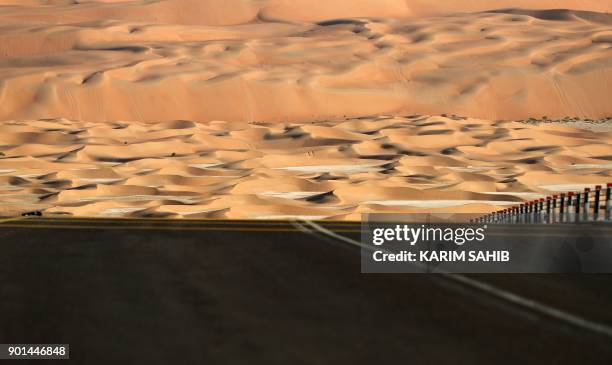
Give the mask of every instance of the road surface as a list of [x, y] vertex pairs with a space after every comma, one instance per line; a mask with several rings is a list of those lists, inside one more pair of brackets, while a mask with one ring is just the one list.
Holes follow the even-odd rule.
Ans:
[[[335, 238], [291, 221], [196, 221], [30, 218], [0, 222], [0, 343], [69, 343], [72, 362], [92, 364], [132, 363], [153, 364], [325, 364], [422, 363], [569, 363], [612, 363], [612, 337], [512, 303], [468, 285], [437, 275], [398, 275], [360, 274], [359, 250]], [[612, 275], [473, 275], [469, 278], [535, 301], [612, 329]], [[359, 226], [351, 223], [319, 222], [325, 229], [353, 240], [359, 240]]]

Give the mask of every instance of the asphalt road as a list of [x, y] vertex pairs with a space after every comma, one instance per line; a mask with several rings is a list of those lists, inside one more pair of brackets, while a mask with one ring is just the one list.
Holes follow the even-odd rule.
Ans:
[[[612, 338], [516, 305], [440, 275], [396, 275], [360, 274], [359, 250], [333, 238], [299, 229], [292, 222], [123, 220], [70, 220], [34, 218], [0, 223], [0, 343], [69, 343], [73, 363], [94, 364], [130, 363], [139, 364], [294, 364], [452, 363], [456, 364], [497, 363], [612, 363]], [[472, 275], [472, 279], [485, 282], [607, 326], [612, 326], [612, 275]], [[359, 225], [331, 222], [319, 224], [340, 235], [359, 240]]]

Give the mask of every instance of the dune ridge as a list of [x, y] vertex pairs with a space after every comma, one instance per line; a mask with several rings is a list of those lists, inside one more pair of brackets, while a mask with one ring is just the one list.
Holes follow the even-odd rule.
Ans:
[[[409, 0], [331, 0], [315, 6], [311, 1], [185, 0], [134, 1], [33, 1], [22, 3], [2, 0], [0, 43], [0, 120], [63, 118], [92, 121], [135, 120], [153, 122], [168, 120], [303, 121], [350, 116], [389, 114], [434, 114], [452, 113], [487, 119], [521, 119], [536, 116], [598, 118], [611, 117], [612, 71], [612, 21], [609, 1], [473, 1], [437, 2]], [[566, 7], [574, 10], [554, 10], [549, 7]]]
[[480, 213], [558, 191], [607, 182], [611, 174], [612, 68], [612, 2], [595, 0], [464, 0], [434, 2], [425, 0], [11, 0], [0, 0], [0, 217], [32, 211], [83, 216], [144, 216], [218, 218], [278, 218], [287, 217], [357, 219], [364, 212], [407, 212], [444, 211]]
[[556, 9], [560, 8], [604, 13], [612, 11], [612, 5], [606, 1], [594, 0], [459, 0], [448, 2], [433, 2], [429, 0], [333, 0], [317, 3], [307, 0], [118, 0], [0, 0], [0, 6], [4, 6], [3, 18], [9, 20], [55, 23], [99, 21], [101, 19], [167, 24], [202, 25], [234, 25], [260, 20], [274, 20], [288, 22], [315, 22], [324, 20], [358, 17], [398, 18], [431, 16], [515, 8], [522, 9]]
[[10, 121], [0, 125], [0, 215], [11, 215], [38, 210], [47, 214], [66, 214], [80, 216], [125, 216], [201, 218], [329, 218], [355, 220], [364, 212], [453, 212], [482, 213], [575, 186], [600, 184], [612, 178], [612, 127], [605, 121], [580, 128], [560, 123], [536, 124], [445, 116], [415, 116], [385, 116], [354, 118], [306, 123], [249, 123], [216, 121], [197, 123], [182, 120], [156, 123], [130, 122], [88, 122], [63, 119]]

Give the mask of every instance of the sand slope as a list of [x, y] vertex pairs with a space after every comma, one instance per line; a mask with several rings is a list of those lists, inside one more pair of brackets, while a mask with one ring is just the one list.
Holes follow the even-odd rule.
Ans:
[[95, 21], [106, 19], [164, 24], [203, 25], [232, 25], [257, 20], [274, 20], [294, 22], [315, 22], [324, 20], [357, 17], [397, 18], [430, 16], [513, 8], [528, 9], [568, 9], [590, 11], [605, 13], [612, 11], [612, 6], [608, 1], [594, 0], [464, 0], [442, 1], [420, 0], [334, 0], [314, 2], [309, 0], [70, 0], [0, 0], [0, 6], [5, 6], [3, 18], [54, 23], [80, 22]]
[[[142, 121], [189, 120], [293, 121], [373, 114], [410, 113], [431, 114], [454, 113], [489, 119], [515, 119], [533, 116], [602, 118], [612, 115], [609, 97], [612, 93], [612, 26], [611, 3], [606, 1], [465, 1], [439, 2], [408, 0], [332, 0], [314, 4], [310, 1], [188, 0], [136, 1], [0, 1], [3, 6], [0, 16], [0, 120], [62, 117], [90, 121], [138, 120]], [[533, 10], [563, 7], [575, 10]]]
[[422, 212], [426, 211], [483, 212], [577, 186], [599, 184], [612, 180], [612, 130], [609, 126], [596, 132], [552, 123], [537, 125], [453, 117], [431, 116], [390, 117], [381, 116], [312, 123], [262, 123], [252, 124], [216, 121], [204, 123], [177, 121], [150, 124], [139, 122], [85, 122], [66, 119], [4, 122], [0, 128], [0, 143], [3, 155], [0, 159], [0, 216], [45, 209], [45, 214], [58, 213], [92, 216], [149, 216], [235, 218], [278, 218], [285, 217], [357, 219], [362, 212]]
[[[419, 212], [428, 211], [485, 212], [544, 194], [610, 181], [612, 154], [610, 123], [612, 114], [612, 2], [596, 0], [326, 0], [0, 0], [0, 217], [36, 210], [77, 215], [248, 218], [288, 217], [357, 219], [362, 212]], [[588, 123], [536, 125], [505, 121], [530, 118], [569, 118], [609, 119], [597, 128], [584, 128]]]

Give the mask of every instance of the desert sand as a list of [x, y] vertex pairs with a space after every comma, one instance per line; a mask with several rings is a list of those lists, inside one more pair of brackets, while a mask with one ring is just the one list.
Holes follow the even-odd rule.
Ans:
[[[279, 218], [290, 217], [356, 219], [364, 212], [485, 212], [555, 192], [610, 182], [612, 171], [612, 2], [596, 0], [466, 0], [433, 2], [422, 0], [330, 0], [323, 2], [300, 0], [0, 0], [0, 217], [32, 211], [83, 216], [147, 216], [215, 218]], [[538, 124], [520, 122], [529, 118], [562, 121]], [[568, 117], [585, 122], [567, 124]]]
[[542, 197], [551, 192], [583, 185], [591, 186], [612, 178], [612, 128], [597, 131], [547, 123], [535, 125], [506, 121], [493, 122], [471, 118], [432, 116], [380, 116], [307, 123], [270, 122], [266, 123], [176, 121], [155, 123], [133, 122], [83, 122], [63, 119], [5, 122], [0, 129], [0, 143], [5, 146], [0, 165], [0, 201], [4, 215], [37, 210], [51, 213], [81, 216], [150, 216], [206, 218], [265, 218], [358, 219], [361, 212], [485, 212], [529, 199]]

